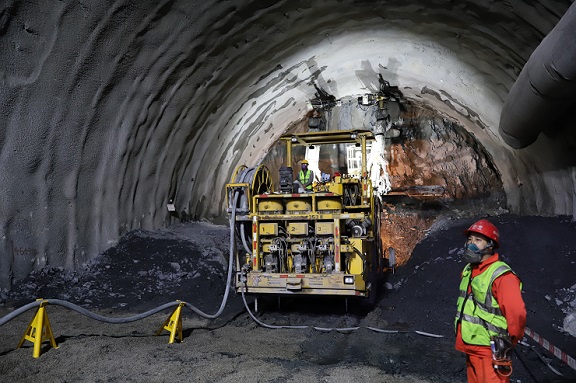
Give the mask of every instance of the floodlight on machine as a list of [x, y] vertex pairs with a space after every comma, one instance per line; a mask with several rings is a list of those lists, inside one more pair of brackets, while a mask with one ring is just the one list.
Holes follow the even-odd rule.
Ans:
[[359, 97], [358, 98], [358, 104], [364, 106], [369, 106], [374, 104], [376, 99], [376, 95], [374, 94], [365, 94]]
[[354, 284], [354, 276], [344, 276], [344, 284]]

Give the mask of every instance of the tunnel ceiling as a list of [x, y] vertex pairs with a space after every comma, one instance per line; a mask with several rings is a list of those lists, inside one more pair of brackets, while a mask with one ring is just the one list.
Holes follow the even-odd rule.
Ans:
[[546, 137], [521, 152], [505, 146], [497, 132], [500, 112], [509, 90], [534, 49], [568, 9], [572, 1], [412, 1], [407, 3], [387, 1], [161, 1], [134, 1], [96, 2], [7, 0], [0, 7], [0, 82], [0, 145], [0, 180], [4, 188], [0, 202], [0, 287], [9, 286], [12, 280], [46, 264], [75, 268], [118, 240], [119, 235], [133, 228], [157, 228], [168, 223], [167, 200], [173, 197], [177, 208], [197, 217], [215, 218], [223, 216], [224, 186], [237, 164], [258, 165], [280, 134], [307, 114], [315, 83], [338, 98], [377, 91], [379, 73], [412, 100], [421, 102], [464, 128], [487, 152], [501, 176], [510, 209], [518, 213], [571, 214], [575, 175], [562, 156], [569, 149], [556, 146]]

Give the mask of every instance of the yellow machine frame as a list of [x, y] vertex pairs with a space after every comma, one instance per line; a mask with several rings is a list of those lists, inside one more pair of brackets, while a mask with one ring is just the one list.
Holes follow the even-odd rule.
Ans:
[[[293, 147], [329, 144], [354, 144], [362, 148], [361, 176], [337, 175], [327, 182], [315, 185], [312, 193], [282, 193], [272, 188], [262, 193], [263, 186], [238, 182], [239, 174], [248, 168], [242, 166], [237, 169], [227, 189], [229, 211], [235, 209], [235, 224], [243, 229], [245, 238], [251, 238], [251, 243], [244, 247], [238, 246], [237, 269], [236, 290], [259, 294], [282, 294], [368, 296], [377, 273], [382, 271], [382, 256], [380, 248], [378, 200], [374, 198], [372, 185], [367, 173], [366, 143], [375, 139], [371, 131], [364, 130], [315, 132], [283, 135], [280, 139], [285, 142], [287, 151], [286, 166], [291, 169]], [[235, 205], [231, 197], [237, 192], [245, 197], [245, 206]], [[260, 166], [255, 172], [263, 171]]]

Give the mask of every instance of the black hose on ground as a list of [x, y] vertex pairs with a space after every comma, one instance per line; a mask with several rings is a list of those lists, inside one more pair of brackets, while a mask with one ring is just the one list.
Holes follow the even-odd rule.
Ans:
[[532, 379], [534, 383], [540, 383], [535, 376], [531, 370], [528, 366], [524, 359], [523, 359], [515, 348], [514, 351], [515, 354], [517, 358], [521, 363]]

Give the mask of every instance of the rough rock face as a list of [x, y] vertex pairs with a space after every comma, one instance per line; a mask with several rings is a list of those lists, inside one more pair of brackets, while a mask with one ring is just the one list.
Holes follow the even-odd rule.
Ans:
[[[391, 107], [393, 115], [391, 119], [395, 121], [388, 130], [395, 129], [399, 135], [386, 139], [385, 147], [388, 164], [387, 170], [393, 193], [383, 196], [384, 214], [381, 233], [384, 249], [391, 247], [395, 248], [398, 263], [403, 264], [409, 257], [417, 242], [422, 239], [417, 233], [429, 227], [438, 211], [454, 208], [470, 210], [470, 216], [482, 208], [486, 211], [497, 211], [506, 207], [506, 198], [500, 176], [491, 156], [476, 138], [452, 120], [415, 101], [403, 105], [403, 111]], [[323, 116], [328, 127], [335, 129], [364, 129], [366, 123], [372, 130], [379, 124], [374, 115], [374, 110], [367, 112], [355, 105], [351, 106], [344, 101]], [[274, 184], [278, 186], [279, 168], [286, 165], [283, 160], [286, 155], [285, 145], [281, 143], [273, 147], [262, 162], [269, 168]], [[334, 148], [334, 152], [320, 158], [319, 167], [322, 172], [347, 171], [338, 167], [341, 152]], [[305, 156], [302, 147], [292, 148], [294, 165]], [[307, 118], [292, 127], [290, 131], [307, 131]], [[293, 166], [295, 178], [298, 170], [297, 166]]]
[[194, 217], [221, 217], [225, 198], [223, 187], [237, 164], [257, 165], [278, 136], [308, 112], [306, 101], [314, 96], [312, 81], [339, 98], [376, 90], [378, 73], [400, 87], [406, 95], [447, 113], [476, 137], [493, 159], [513, 211], [560, 215], [573, 212], [574, 174], [564, 159], [570, 148], [558, 147], [554, 139], [543, 138], [538, 147], [517, 153], [503, 146], [497, 134], [499, 112], [508, 90], [532, 51], [570, 5], [571, 1], [492, 3], [437, 1], [410, 1], [345, 2], [334, 0], [318, 2], [283, 0], [270, 4], [254, 1], [120, 0], [114, 3], [34, 0], [7, 0], [0, 5], [0, 179], [0, 287], [9, 288], [14, 281], [46, 265], [75, 269], [118, 241], [120, 235], [136, 228], [153, 229], [168, 223], [167, 201], [173, 198], [178, 210]]
[[393, 188], [405, 188], [413, 186], [442, 186], [445, 190], [443, 198], [451, 200], [467, 198], [478, 198], [492, 196], [495, 200], [499, 197], [503, 199], [502, 205], [506, 206], [501, 178], [491, 156], [475, 137], [449, 119], [436, 115], [432, 111], [415, 107], [405, 119], [405, 123], [398, 127], [402, 132], [399, 138], [393, 139], [390, 147], [391, 157], [389, 168]]

